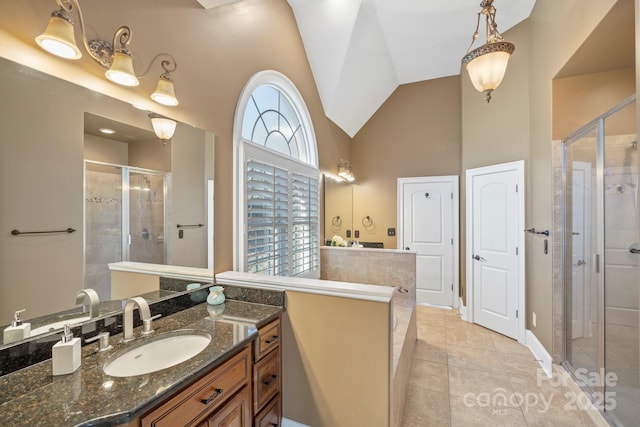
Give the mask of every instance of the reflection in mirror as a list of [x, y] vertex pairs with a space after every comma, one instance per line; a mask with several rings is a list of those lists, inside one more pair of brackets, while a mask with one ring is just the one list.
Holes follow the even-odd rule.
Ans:
[[326, 174], [323, 175], [324, 185], [324, 198], [325, 204], [324, 208], [325, 220], [325, 244], [330, 246], [333, 236], [337, 235], [346, 240], [352, 240], [352, 201], [353, 203], [352, 193], [353, 185], [343, 181], [339, 181]]
[[[75, 303], [75, 294], [86, 286], [96, 289], [101, 299], [100, 317], [121, 310], [121, 301], [112, 301], [107, 264], [114, 261], [130, 260], [213, 269], [212, 230], [213, 134], [180, 123], [172, 140], [165, 146], [153, 134], [147, 113], [120, 101], [4, 59], [0, 58], [0, 93], [4, 94], [0, 108], [0, 282], [0, 325], [9, 325], [16, 310], [26, 309], [22, 317], [27, 322], [56, 313], [80, 317], [87, 308]], [[74, 228], [76, 232], [13, 236], [11, 230], [30, 231], [63, 230]], [[98, 127], [110, 127], [117, 132], [109, 136], [98, 132]], [[177, 224], [204, 224], [200, 227], [178, 229]]]

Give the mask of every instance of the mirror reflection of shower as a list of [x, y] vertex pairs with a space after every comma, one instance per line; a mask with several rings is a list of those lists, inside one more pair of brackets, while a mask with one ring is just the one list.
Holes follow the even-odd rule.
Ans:
[[165, 205], [168, 174], [164, 172], [144, 170], [125, 166], [85, 161], [85, 286], [95, 289], [103, 300], [111, 300], [111, 279], [108, 264], [121, 261], [128, 261], [165, 264], [168, 249], [165, 240]]

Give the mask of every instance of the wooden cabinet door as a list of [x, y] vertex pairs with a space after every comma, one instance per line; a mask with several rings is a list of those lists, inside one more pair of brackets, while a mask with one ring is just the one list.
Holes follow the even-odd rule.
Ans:
[[281, 423], [281, 419], [282, 415], [280, 396], [276, 396], [255, 418], [254, 427], [279, 427]]
[[207, 427], [251, 427], [252, 422], [251, 417], [250, 403], [251, 399], [249, 387], [246, 386], [239, 392], [218, 411], [207, 419]]

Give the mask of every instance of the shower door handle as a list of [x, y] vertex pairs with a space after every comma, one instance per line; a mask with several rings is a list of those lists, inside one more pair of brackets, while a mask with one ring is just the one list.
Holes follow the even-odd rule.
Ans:
[[635, 254], [640, 254], [640, 249], [636, 249], [632, 248], [628, 250], [630, 251], [628, 252]]

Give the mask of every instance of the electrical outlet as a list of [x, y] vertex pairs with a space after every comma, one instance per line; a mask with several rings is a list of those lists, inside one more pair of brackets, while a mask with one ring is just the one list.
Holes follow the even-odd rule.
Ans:
[[534, 311], [532, 314], [532, 321], [533, 327], [537, 327], [537, 319], [536, 314]]

